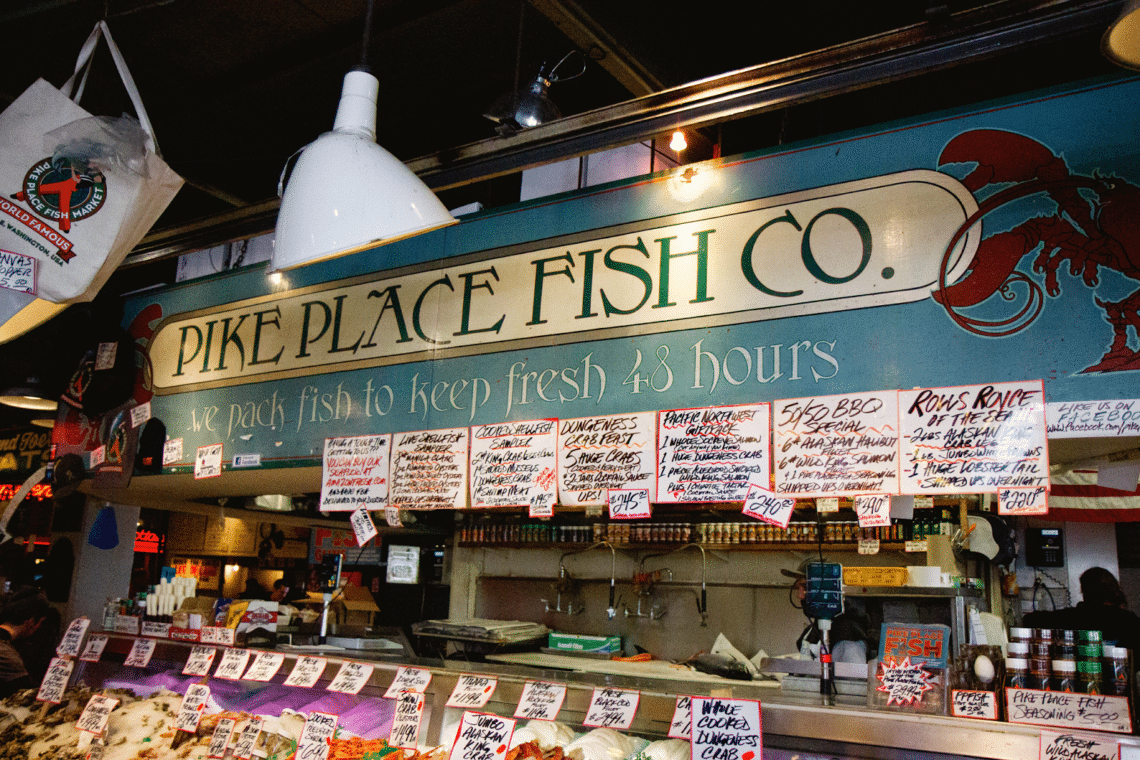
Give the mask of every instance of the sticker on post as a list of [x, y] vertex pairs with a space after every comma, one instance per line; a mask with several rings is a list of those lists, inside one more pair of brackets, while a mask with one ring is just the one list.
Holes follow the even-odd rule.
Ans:
[[312, 688], [319, 680], [327, 665], [327, 659], [323, 657], [307, 656], [298, 657], [292, 670], [283, 685], [295, 687]]
[[693, 697], [691, 701], [692, 709], [692, 727], [691, 750], [693, 758], [733, 758], [737, 760], [759, 760], [762, 754], [762, 731], [760, 702], [755, 700], [702, 697]]
[[120, 701], [103, 694], [95, 694], [88, 701], [76, 724], [76, 729], [98, 736], [102, 735], [106, 727], [111, 713]]
[[223, 444], [219, 443], [197, 447], [194, 465], [194, 478], [198, 480], [222, 476]]
[[402, 527], [402, 523], [400, 519], [400, 511], [398, 508], [388, 507], [384, 508], [386, 524], [390, 527]]
[[432, 674], [425, 670], [399, 666], [391, 684], [384, 694], [384, 698], [395, 698], [402, 692], [408, 691], [421, 693], [425, 691], [431, 680]]
[[223, 654], [222, 658], [215, 671], [214, 677], [229, 680], [239, 680], [244, 672], [251, 656], [250, 650], [244, 649], [228, 649]]
[[555, 496], [554, 492], [542, 492], [533, 495], [528, 505], [528, 517], [535, 518], [553, 517]]
[[84, 616], [73, 620], [64, 634], [56, 650], [57, 655], [61, 656], [78, 657], [83, 639], [89, 626], [90, 620]]
[[691, 736], [692, 714], [690, 696], [678, 696], [675, 703], [675, 707], [671, 721], [668, 736], [676, 739], [689, 740]]
[[631, 727], [636, 713], [641, 693], [636, 690], [624, 690], [602, 687], [595, 687], [583, 724], [587, 726], [626, 730]]
[[859, 525], [864, 528], [881, 527], [887, 527], [891, 526], [890, 513], [891, 499], [889, 494], [865, 494], [854, 496], [854, 505]]
[[149, 663], [154, 653], [157, 643], [154, 639], [139, 639], [135, 640], [129, 653], [123, 665], [145, 668]]
[[350, 694], [355, 694], [359, 693], [371, 676], [374, 669], [374, 665], [356, 662], [346, 661], [341, 666], [337, 674], [329, 684], [326, 690]]
[[1021, 488], [1003, 488], [998, 491], [998, 514], [1017, 516], [1022, 515], [1044, 515], [1048, 513], [1048, 489], [1044, 486]]
[[74, 660], [66, 658], [57, 657], [51, 659], [49, 666], [44, 676], [36, 696], [36, 701], [47, 702], [57, 704], [61, 703], [74, 667]]
[[649, 489], [609, 489], [607, 501], [610, 519], [648, 519], [652, 517], [649, 493]]
[[101, 445], [90, 451], [89, 456], [89, 468], [92, 469], [96, 468], [105, 463], [106, 455], [106, 449], [105, 445]]
[[261, 453], [246, 453], [233, 456], [232, 465], [233, 468], [248, 468], [259, 467], [261, 464]]
[[538, 681], [526, 681], [513, 717], [531, 720], [555, 720], [565, 698], [567, 689], [565, 685]]
[[350, 520], [357, 542], [357, 546], [363, 546], [378, 534], [377, 529], [365, 507], [363, 506], [351, 513]]
[[203, 684], [193, 684], [188, 687], [175, 720], [174, 729], [189, 733], [196, 733], [200, 721], [210, 695], [210, 688]]
[[487, 703], [497, 687], [497, 679], [488, 677], [464, 674], [460, 676], [446, 704], [447, 707], [460, 708], [481, 708]]
[[784, 529], [788, 527], [795, 505], [795, 499], [782, 497], [759, 485], [753, 483], [748, 490], [743, 507], [743, 514]]
[[85, 662], [98, 662], [100, 659], [109, 639], [107, 635], [92, 635], [87, 641], [86, 645], [79, 659]]
[[491, 714], [469, 711], [464, 713], [448, 760], [501, 760], [505, 757], [515, 727], [516, 721]]
[[421, 720], [423, 715], [424, 695], [419, 692], [405, 691], [399, 693], [396, 697], [395, 711], [388, 741], [391, 746], [407, 749], [415, 749], [418, 742]]
[[242, 680], [262, 682], [268, 682], [275, 676], [282, 666], [284, 661], [284, 654], [275, 652], [261, 651], [256, 656], [243, 676]]
[[0, 288], [36, 295], [36, 259], [31, 256], [0, 249]]
[[213, 647], [203, 646], [194, 646], [182, 671], [183, 675], [198, 676], [207, 676], [215, 659], [217, 650]]
[[99, 344], [97, 350], [94, 370], [98, 371], [113, 369], [117, 356], [118, 342], [104, 342]]

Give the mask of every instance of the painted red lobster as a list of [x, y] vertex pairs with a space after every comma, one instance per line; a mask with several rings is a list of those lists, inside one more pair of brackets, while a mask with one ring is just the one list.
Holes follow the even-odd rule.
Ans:
[[[1045, 276], [1045, 289], [1052, 298], [1061, 293], [1056, 272], [1066, 260], [1070, 275], [1080, 276], [1089, 289], [1099, 285], [1099, 268], [1106, 267], [1140, 282], [1140, 187], [1113, 177], [1072, 175], [1065, 161], [1036, 140], [1012, 132], [986, 129], [969, 131], [952, 139], [940, 154], [939, 165], [974, 162], [978, 165], [962, 182], [973, 193], [993, 183], [1020, 183], [989, 196], [960, 228], [944, 252], [935, 299], [963, 329], [992, 337], [1014, 334], [1029, 325], [1041, 311], [1045, 298], [1038, 283], [1015, 268], [1025, 255], [1039, 251], [1031, 269]], [[986, 215], [1006, 203], [1037, 193], [1045, 193], [1056, 205], [1056, 214], [1029, 219], [1011, 230], [998, 233], [983, 240], [964, 277], [952, 285], [945, 281], [957, 242]], [[1095, 299], [1114, 330], [1112, 343], [1100, 361], [1083, 372], [1102, 372], [1140, 369], [1140, 352], [1129, 348], [1129, 326], [1140, 338], [1140, 288], [1118, 303]], [[967, 317], [955, 310], [980, 304], [998, 292], [1006, 301], [1016, 299], [1015, 285], [1027, 288], [1027, 302], [1011, 317], [997, 322]]]

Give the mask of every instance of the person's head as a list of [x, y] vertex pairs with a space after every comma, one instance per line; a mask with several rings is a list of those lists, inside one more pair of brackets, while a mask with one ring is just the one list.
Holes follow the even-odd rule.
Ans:
[[12, 594], [0, 609], [0, 625], [9, 631], [13, 638], [21, 638], [33, 635], [39, 628], [51, 612], [51, 607], [46, 597], [39, 589], [30, 589]]
[[270, 601], [283, 602], [289, 593], [290, 587], [285, 579], [281, 578], [276, 580], [273, 585], [273, 589], [270, 596]]
[[1102, 567], [1094, 567], [1085, 571], [1080, 577], [1080, 585], [1083, 600], [1090, 604], [1101, 604], [1122, 607], [1126, 607], [1126, 600], [1118, 581], [1112, 573]]

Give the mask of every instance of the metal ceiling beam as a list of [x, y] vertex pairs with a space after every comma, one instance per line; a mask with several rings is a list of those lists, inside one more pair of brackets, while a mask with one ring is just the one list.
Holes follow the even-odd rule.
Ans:
[[[838, 46], [710, 78], [525, 130], [509, 137], [496, 137], [414, 159], [406, 163], [430, 186], [439, 191], [626, 144], [675, 129], [707, 126], [986, 58], [1104, 28], [1115, 18], [1123, 4], [1118, 0], [1049, 0], [1040, 3], [1009, 0], [951, 16], [936, 25], [920, 24]], [[276, 201], [176, 230], [159, 231], [146, 237], [123, 264], [133, 266], [273, 229]]]

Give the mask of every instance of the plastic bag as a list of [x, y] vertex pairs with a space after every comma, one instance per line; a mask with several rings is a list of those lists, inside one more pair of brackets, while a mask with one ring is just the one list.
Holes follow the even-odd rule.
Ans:
[[95, 116], [76, 120], [44, 134], [44, 152], [52, 155], [54, 165], [65, 159], [85, 162], [89, 168], [105, 172], [116, 170], [126, 170], [143, 177], [147, 177], [146, 160], [148, 136], [137, 119], [125, 114], [121, 117]]

